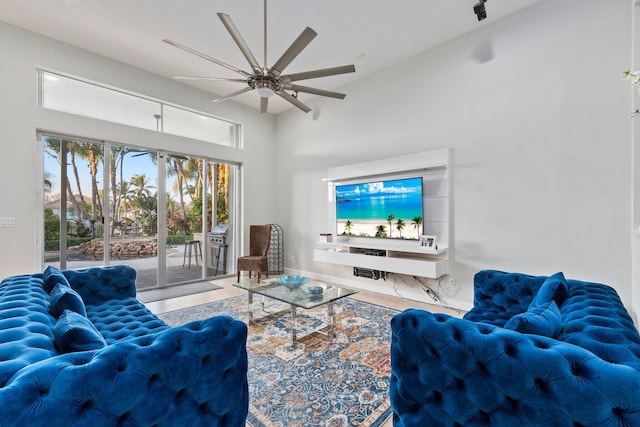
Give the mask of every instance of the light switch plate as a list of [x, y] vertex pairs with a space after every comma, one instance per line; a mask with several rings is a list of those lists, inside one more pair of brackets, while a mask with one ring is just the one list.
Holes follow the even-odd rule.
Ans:
[[6, 228], [15, 227], [15, 217], [0, 217], [0, 228]]

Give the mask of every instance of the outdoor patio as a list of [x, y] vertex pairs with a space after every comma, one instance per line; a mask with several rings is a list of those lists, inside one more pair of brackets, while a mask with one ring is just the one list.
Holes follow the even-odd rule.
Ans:
[[[171, 285], [202, 280], [202, 260], [199, 255], [197, 260], [192, 252], [190, 259], [185, 255], [186, 245], [173, 245], [167, 248], [167, 286]], [[127, 265], [132, 267], [138, 272], [137, 283], [137, 290], [149, 289], [157, 287], [158, 270], [157, 272], [158, 259], [156, 255], [149, 257], [127, 258], [118, 258], [112, 257], [110, 265]], [[79, 269], [104, 265], [103, 259], [78, 259], [74, 257], [67, 261], [66, 269]], [[216, 277], [221, 277], [227, 275], [223, 268], [223, 263], [220, 259], [220, 265], [216, 275], [216, 268], [206, 268], [206, 280]], [[48, 254], [46, 264], [59, 267], [58, 259], [51, 259], [53, 254]], [[227, 261], [227, 271], [231, 263]]]

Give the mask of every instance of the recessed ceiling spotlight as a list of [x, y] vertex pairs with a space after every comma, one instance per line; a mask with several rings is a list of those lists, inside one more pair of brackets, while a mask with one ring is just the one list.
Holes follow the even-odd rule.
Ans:
[[485, 5], [483, 4], [488, 0], [480, 0], [479, 2], [475, 4], [473, 8], [478, 20], [479, 21], [483, 20], [487, 17]]

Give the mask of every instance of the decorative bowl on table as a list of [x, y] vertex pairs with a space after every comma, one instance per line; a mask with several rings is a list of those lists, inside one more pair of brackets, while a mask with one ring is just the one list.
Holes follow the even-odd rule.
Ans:
[[277, 282], [286, 287], [290, 290], [298, 289], [303, 285], [309, 281], [309, 277], [299, 276], [285, 276], [277, 278]]

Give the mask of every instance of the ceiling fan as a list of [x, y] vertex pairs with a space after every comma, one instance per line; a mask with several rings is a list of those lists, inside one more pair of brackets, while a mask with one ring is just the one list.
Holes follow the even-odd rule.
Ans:
[[[345, 94], [299, 85], [292, 83], [297, 81], [355, 72], [355, 65], [350, 65], [321, 69], [298, 73], [283, 75], [284, 70], [318, 34], [308, 26], [271, 67], [267, 68], [267, 0], [264, 0], [264, 61], [261, 67], [229, 15], [222, 13], [216, 13], [245, 57], [251, 67], [251, 73], [216, 59], [196, 50], [169, 39], [165, 38], [163, 42], [240, 74], [242, 78], [195, 77], [189, 76], [171, 76], [180, 80], [206, 80], [244, 83], [248, 86], [212, 102], [220, 102], [255, 89], [260, 97], [260, 113], [267, 113], [268, 98], [274, 94], [281, 97], [306, 113], [312, 110], [297, 99], [297, 93], [301, 92], [340, 99], [344, 99]], [[293, 91], [295, 95], [291, 93], [286, 91]]]

